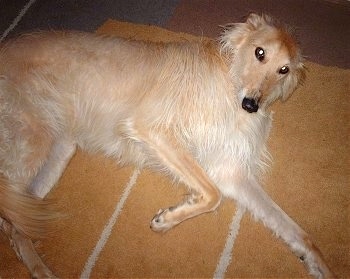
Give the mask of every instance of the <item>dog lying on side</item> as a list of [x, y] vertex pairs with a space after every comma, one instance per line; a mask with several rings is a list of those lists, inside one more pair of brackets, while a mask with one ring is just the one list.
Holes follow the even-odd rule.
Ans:
[[215, 210], [219, 205], [222, 196], [230, 198], [246, 208], [284, 241], [305, 264], [311, 274], [319, 278], [332, 276], [320, 253], [305, 232], [272, 201], [259, 185], [258, 178], [266, 163], [268, 156], [266, 144], [271, 124], [271, 114], [267, 108], [276, 100], [287, 100], [305, 74], [299, 48], [288, 31], [269, 17], [251, 14], [245, 23], [227, 25], [218, 41], [204, 40], [197, 42], [173, 43], [156, 43], [133, 41], [84, 33], [64, 32], [45, 32], [26, 35], [1, 45], [0, 58], [0, 227], [11, 241], [17, 254], [28, 268], [32, 277], [54, 277], [37, 254], [31, 240], [42, 235], [47, 223], [55, 217], [44, 198], [60, 177], [77, 148], [93, 153], [100, 152], [122, 163], [162, 170], [189, 187], [190, 195], [180, 204], [158, 212], [151, 222], [151, 229], [159, 232], [168, 230], [185, 220]]

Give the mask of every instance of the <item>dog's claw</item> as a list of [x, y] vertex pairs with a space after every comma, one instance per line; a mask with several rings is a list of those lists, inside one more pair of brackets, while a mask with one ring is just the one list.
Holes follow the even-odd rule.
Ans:
[[173, 225], [172, 223], [166, 221], [165, 215], [169, 212], [169, 209], [160, 209], [157, 213], [153, 218], [150, 223], [150, 227], [153, 231], [158, 232], [165, 232], [174, 226]]

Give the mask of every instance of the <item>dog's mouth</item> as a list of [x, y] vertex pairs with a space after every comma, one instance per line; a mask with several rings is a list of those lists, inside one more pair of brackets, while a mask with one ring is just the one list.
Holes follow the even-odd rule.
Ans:
[[258, 102], [255, 99], [249, 98], [244, 97], [242, 103], [242, 108], [248, 112], [250, 113], [257, 112], [259, 108]]

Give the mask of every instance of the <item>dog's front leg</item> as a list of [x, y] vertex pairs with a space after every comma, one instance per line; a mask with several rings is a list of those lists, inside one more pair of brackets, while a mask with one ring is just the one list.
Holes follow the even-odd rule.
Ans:
[[148, 145], [153, 151], [159, 159], [162, 164], [167, 168], [185, 184], [191, 189], [191, 195], [181, 203], [176, 206], [163, 210], [160, 210], [154, 217], [151, 222], [151, 228], [155, 231], [166, 231], [176, 225], [185, 220], [199, 215], [205, 213], [213, 211], [217, 208], [221, 200], [221, 195], [219, 191], [216, 187], [210, 180], [204, 171], [190, 154], [179, 147], [175, 148], [168, 142], [158, 137], [155, 142], [151, 140], [147, 142]]
[[248, 180], [237, 182], [232, 189], [232, 197], [238, 202], [247, 208], [251, 212], [253, 216], [261, 221], [279, 237], [283, 239], [306, 266], [310, 273], [312, 275], [317, 278], [325, 278], [334, 277], [324, 260], [320, 252], [312, 242], [308, 234], [304, 231], [278, 206], [263, 190], [259, 184], [255, 179]]
[[176, 143], [172, 143], [163, 136], [153, 134], [147, 131], [134, 129], [132, 132], [132, 137], [144, 145], [147, 153], [155, 161], [172, 173], [176, 177], [189, 187], [191, 191], [191, 196], [178, 205], [159, 211], [152, 220], [150, 226], [155, 231], [164, 232], [185, 220], [204, 213], [210, 212], [216, 209], [221, 200], [221, 194], [217, 187], [213, 184], [207, 175], [188, 151], [185, 150]]

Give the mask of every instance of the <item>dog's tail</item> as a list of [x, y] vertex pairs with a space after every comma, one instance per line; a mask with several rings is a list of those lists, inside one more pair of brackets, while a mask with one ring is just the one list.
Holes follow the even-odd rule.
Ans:
[[52, 226], [54, 222], [60, 215], [57, 211], [53, 209], [51, 202], [37, 198], [27, 193], [23, 189], [23, 187], [10, 184], [8, 180], [4, 176], [0, 174], [0, 216], [10, 223], [19, 231], [32, 238], [42, 238], [49, 235], [52, 231]]

